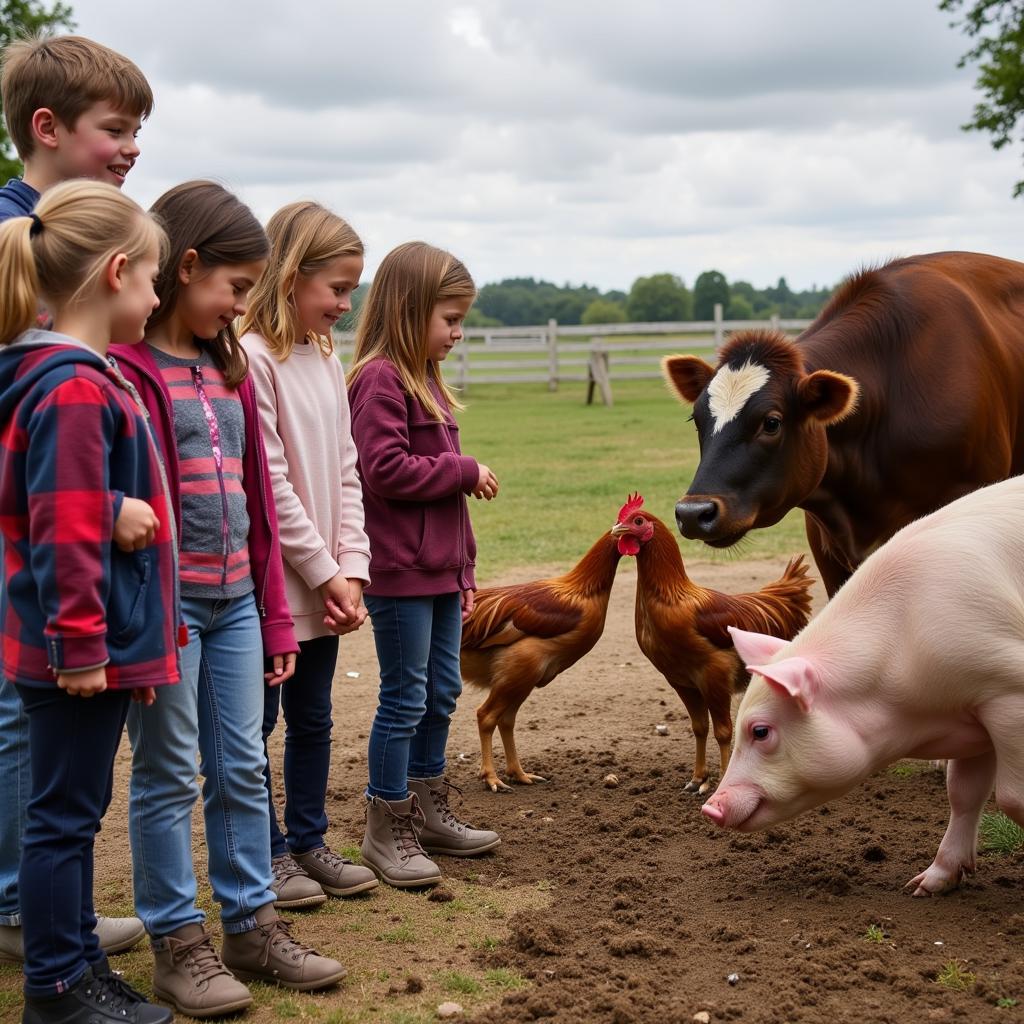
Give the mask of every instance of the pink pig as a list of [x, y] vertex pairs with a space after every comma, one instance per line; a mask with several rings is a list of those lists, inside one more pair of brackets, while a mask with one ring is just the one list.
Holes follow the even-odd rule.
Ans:
[[736, 649], [754, 676], [737, 712], [735, 751], [718, 788], [702, 812], [719, 826], [745, 831], [767, 828], [845, 793], [873, 773], [900, 758], [949, 758], [946, 780], [952, 815], [932, 865], [907, 883], [917, 897], [949, 890], [974, 869], [978, 826], [983, 808], [994, 787], [999, 808], [1024, 827], [1024, 477], [1017, 477], [974, 492], [905, 527], [867, 559], [814, 620], [790, 642], [730, 628]]

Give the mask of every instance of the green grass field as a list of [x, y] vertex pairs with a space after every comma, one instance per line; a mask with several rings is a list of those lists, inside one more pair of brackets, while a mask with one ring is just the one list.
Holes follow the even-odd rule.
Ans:
[[[466, 410], [459, 414], [462, 450], [490, 466], [499, 479], [501, 492], [493, 502], [470, 501], [478, 549], [478, 576], [483, 583], [519, 566], [549, 565], [567, 568], [614, 522], [619, 508], [632, 490], [641, 492], [650, 511], [672, 525], [676, 500], [688, 487], [698, 461], [696, 434], [687, 410], [660, 381], [614, 382], [614, 406], [585, 405], [586, 384], [565, 384], [555, 393], [540, 384], [474, 385], [465, 396]], [[753, 532], [738, 548], [723, 553], [680, 538], [685, 559], [764, 557], [807, 551], [802, 513], [795, 511], [773, 529]]]

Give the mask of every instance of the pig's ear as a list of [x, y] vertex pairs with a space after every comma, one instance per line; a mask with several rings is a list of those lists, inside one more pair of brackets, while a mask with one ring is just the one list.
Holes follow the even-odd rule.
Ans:
[[762, 675], [772, 688], [793, 698], [802, 712], [806, 712], [810, 710], [819, 687], [819, 679], [814, 665], [804, 657], [797, 656], [763, 666], [747, 665], [748, 671]]
[[734, 646], [741, 659], [749, 666], [749, 662], [766, 661], [772, 658], [786, 645], [787, 641], [767, 635], [745, 631], [729, 624], [727, 628], [732, 638]]

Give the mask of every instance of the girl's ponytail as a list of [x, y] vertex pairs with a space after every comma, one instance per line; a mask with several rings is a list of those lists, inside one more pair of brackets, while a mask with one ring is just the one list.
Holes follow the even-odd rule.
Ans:
[[0, 345], [7, 345], [23, 332], [31, 327], [36, 319], [39, 300], [39, 282], [30, 234], [36, 221], [27, 216], [12, 218], [0, 225], [0, 293], [3, 297], [0, 307]]
[[78, 303], [100, 283], [108, 261], [118, 254], [125, 254], [130, 264], [155, 248], [161, 253], [166, 240], [161, 229], [141, 208], [112, 185], [89, 180], [73, 180], [54, 186], [41, 197], [32, 216], [12, 218], [0, 226], [0, 344], [7, 345], [36, 322], [40, 302], [53, 314]]

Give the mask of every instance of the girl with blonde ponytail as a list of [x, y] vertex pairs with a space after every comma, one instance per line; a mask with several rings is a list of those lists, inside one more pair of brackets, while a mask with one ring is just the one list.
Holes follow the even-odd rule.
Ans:
[[[269, 799], [273, 886], [278, 908], [310, 907], [324, 902], [328, 895], [348, 896], [377, 886], [375, 874], [333, 851], [327, 844], [326, 794], [330, 765], [332, 718], [332, 686], [341, 635], [356, 630], [366, 618], [361, 592], [369, 577], [369, 551], [343, 370], [333, 351], [331, 331], [338, 318], [351, 310], [351, 299], [363, 270], [363, 245], [348, 222], [313, 201], [291, 203], [274, 214], [266, 229], [272, 247], [266, 268], [256, 284], [240, 330], [256, 389], [277, 513], [288, 600], [300, 649], [294, 676], [285, 688], [266, 687], [263, 729], [264, 744], [276, 725], [280, 703], [286, 722], [284, 766], [285, 834], [278, 825], [273, 800]], [[270, 798], [269, 766], [265, 777]]]
[[[106, 355], [110, 342], [136, 343], [158, 301], [154, 289], [164, 238], [159, 226], [112, 185], [77, 180], [48, 189], [31, 216], [11, 218], [0, 226], [0, 497], [6, 595], [0, 614], [0, 659], [5, 685], [16, 686], [28, 718], [32, 786], [19, 875], [25, 966], [25, 1020], [106, 1020], [112, 1011], [126, 1024], [166, 1024], [171, 1013], [151, 1005], [109, 968], [95, 934], [92, 888], [93, 842], [110, 797], [114, 759], [131, 700], [152, 705], [156, 686], [178, 682], [177, 630], [178, 610], [175, 532], [162, 464], [136, 395]], [[40, 301], [52, 316], [52, 330], [35, 327]]]

